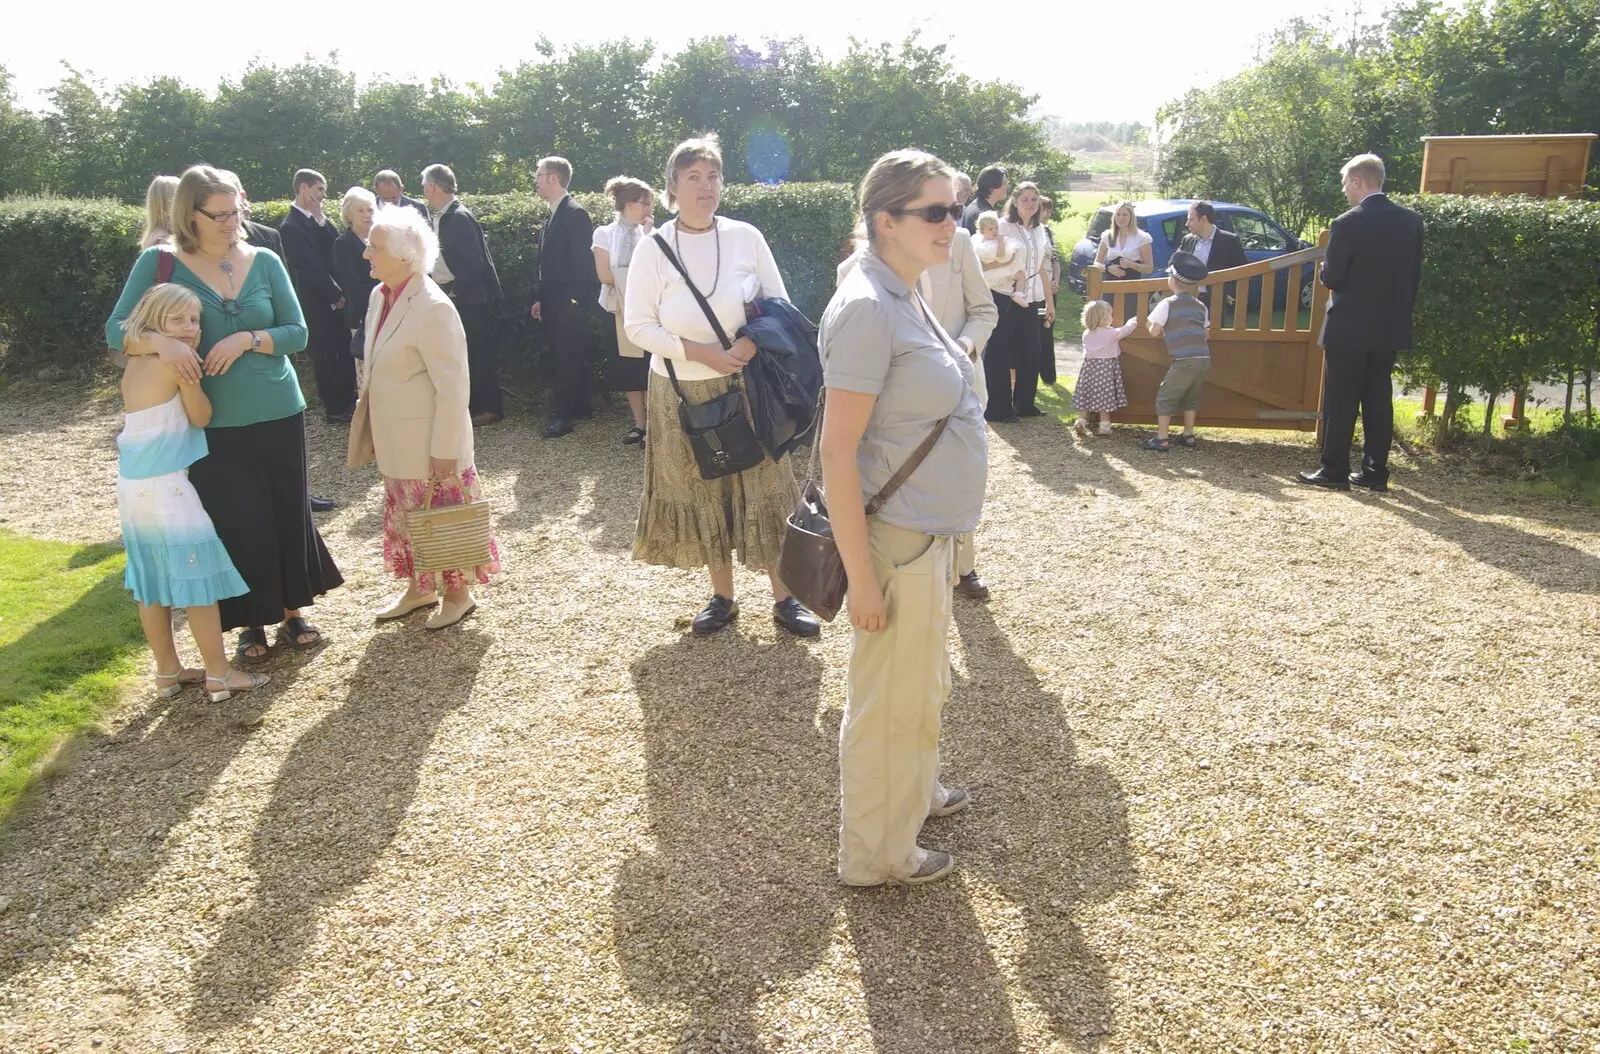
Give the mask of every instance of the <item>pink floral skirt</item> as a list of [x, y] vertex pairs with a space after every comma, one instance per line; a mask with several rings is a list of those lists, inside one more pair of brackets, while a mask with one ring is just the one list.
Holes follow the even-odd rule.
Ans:
[[[413, 553], [404, 517], [408, 511], [421, 510], [426, 503], [429, 481], [418, 479], [397, 479], [384, 476], [385, 504], [383, 519], [383, 544], [385, 568], [400, 579], [415, 579], [418, 590], [425, 592], [459, 590], [474, 583], [488, 584], [490, 574], [501, 570], [497, 543], [491, 535], [489, 543], [491, 562], [485, 565], [442, 572], [442, 590], [434, 572], [415, 574]], [[452, 480], [440, 482], [434, 494], [433, 505], [437, 507], [456, 505], [478, 500], [480, 496], [477, 473], [474, 467], [462, 471], [459, 486]]]

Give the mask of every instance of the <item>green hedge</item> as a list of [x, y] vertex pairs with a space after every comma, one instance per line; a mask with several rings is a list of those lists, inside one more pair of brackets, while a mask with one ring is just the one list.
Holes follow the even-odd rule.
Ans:
[[[0, 201], [0, 323], [10, 369], [56, 365], [77, 371], [105, 361], [103, 327], [136, 254], [142, 209], [102, 200], [34, 198]], [[767, 237], [794, 302], [809, 315], [817, 318], [831, 293], [840, 246], [854, 224], [853, 189], [843, 184], [795, 184], [780, 186], [731, 186], [725, 192], [721, 214], [755, 224]], [[541, 200], [527, 193], [483, 196], [465, 195], [463, 199], [484, 224], [505, 294], [495, 319], [507, 368], [543, 373], [543, 330], [527, 315], [534, 283], [538, 230], [549, 210]], [[609, 222], [613, 211], [608, 197], [582, 191], [575, 196], [598, 223]], [[255, 203], [255, 219], [276, 226], [289, 209], [288, 201]], [[596, 339], [605, 339], [611, 321], [596, 307], [593, 317]], [[338, 205], [330, 200], [325, 208], [333, 215]]]
[[1468, 388], [1498, 393], [1565, 379], [1569, 370], [1600, 369], [1600, 203], [1523, 197], [1397, 196], [1400, 202], [1421, 212], [1426, 226], [1422, 285], [1416, 310], [1414, 348], [1400, 357], [1401, 374], [1412, 384], [1449, 389], [1453, 407]]

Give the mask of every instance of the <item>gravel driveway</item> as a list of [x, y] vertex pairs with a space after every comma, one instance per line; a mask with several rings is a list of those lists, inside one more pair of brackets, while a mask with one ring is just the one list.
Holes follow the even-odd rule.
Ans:
[[[343, 469], [343, 431], [311, 422], [313, 488], [341, 500], [323, 528], [348, 584], [311, 613], [330, 641], [318, 653], [274, 655], [271, 688], [215, 707], [197, 693], [157, 703], [140, 686], [101, 732], [81, 740], [0, 830], [0, 1051], [381, 1051], [1212, 1052], [1600, 1051], [1596, 870], [1600, 533], [1592, 511], [1521, 498], [1510, 489], [1402, 461], [1386, 497], [1305, 491], [1288, 480], [1314, 461], [1306, 436], [1232, 433], [1164, 456], [1136, 450], [1137, 430], [1086, 442], [1048, 418], [1000, 427], [979, 547], [992, 602], [957, 600], [944, 773], [976, 801], [965, 815], [929, 822], [925, 843], [957, 854], [957, 878], [922, 890], [847, 891], [835, 883], [836, 744], [850, 634], [838, 623], [812, 643], [784, 638], [765, 616], [765, 580], [740, 571], [745, 611], [735, 631], [697, 641], [685, 629], [707, 592], [703, 577], [636, 566], [629, 555], [641, 463], [616, 410], [556, 442], [519, 419], [480, 432], [477, 456], [508, 569], [459, 632], [425, 633], [420, 617], [375, 628], [369, 616], [395, 588], [381, 574], [377, 477]], [[0, 397], [0, 518], [13, 530], [84, 541], [115, 537], [113, 438], [119, 421], [107, 406]]]

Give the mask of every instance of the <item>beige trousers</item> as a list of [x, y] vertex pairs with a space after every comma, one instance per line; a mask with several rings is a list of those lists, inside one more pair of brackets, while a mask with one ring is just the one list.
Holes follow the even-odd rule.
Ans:
[[927, 855], [915, 842], [932, 806], [944, 803], [945, 791], [938, 781], [942, 709], [952, 687], [947, 633], [952, 609], [953, 539], [896, 527], [871, 518], [868, 529], [871, 557], [886, 603], [886, 628], [878, 633], [855, 632], [847, 678], [847, 699], [840, 735], [841, 810], [839, 876], [848, 885], [873, 885], [914, 874]]
[[963, 577], [974, 572], [976, 560], [974, 532], [969, 531], [955, 537], [954, 542], [956, 573], [958, 577]]

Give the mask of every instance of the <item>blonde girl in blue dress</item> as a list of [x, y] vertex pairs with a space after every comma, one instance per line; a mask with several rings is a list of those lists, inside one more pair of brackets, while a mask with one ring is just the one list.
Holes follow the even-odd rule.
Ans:
[[[180, 383], [155, 355], [130, 358], [121, 382], [126, 424], [116, 440], [119, 449], [117, 496], [126, 554], [125, 585], [140, 603], [140, 622], [157, 663], [156, 690], [169, 699], [201, 679], [212, 702], [226, 701], [233, 692], [263, 687], [270, 678], [233, 670], [226, 658], [217, 600], [246, 594], [248, 589], [225, 550], [188, 477], [187, 467], [208, 454], [204, 427], [211, 419], [211, 403], [198, 384]], [[197, 346], [200, 338], [200, 302], [191, 290], [169, 283], [152, 286], [140, 299], [123, 326], [128, 340], [158, 333]], [[204, 671], [183, 668], [173, 638], [171, 608], [186, 608], [188, 623], [205, 663]]]

